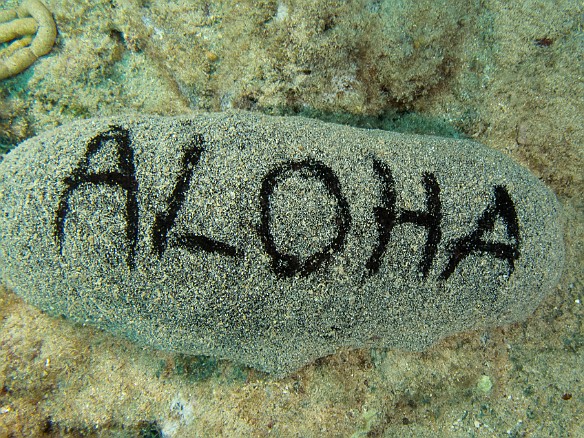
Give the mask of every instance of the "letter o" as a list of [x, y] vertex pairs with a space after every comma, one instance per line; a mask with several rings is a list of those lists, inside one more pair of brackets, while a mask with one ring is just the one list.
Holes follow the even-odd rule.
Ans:
[[[334, 253], [338, 253], [343, 249], [348, 231], [351, 225], [351, 216], [349, 206], [346, 199], [342, 194], [339, 180], [331, 168], [319, 161], [307, 159], [302, 161], [288, 161], [278, 166], [267, 173], [263, 179], [260, 196], [261, 214], [261, 221], [259, 232], [266, 253], [271, 257], [273, 270], [276, 274], [286, 277], [291, 277], [295, 275], [306, 276], [315, 271], [324, 263], [330, 259]], [[294, 175], [294, 173], [305, 179], [314, 178], [322, 182], [330, 195], [336, 199], [335, 224], [337, 231], [336, 236], [325, 246], [320, 250], [310, 255], [303, 261], [295, 254], [282, 254], [276, 247], [270, 224], [271, 214], [271, 199], [275, 189], [280, 183]]]

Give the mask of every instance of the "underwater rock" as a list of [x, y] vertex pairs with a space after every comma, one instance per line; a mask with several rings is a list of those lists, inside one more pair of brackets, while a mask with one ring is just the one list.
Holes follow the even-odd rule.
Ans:
[[420, 350], [451, 333], [519, 321], [529, 315], [560, 278], [564, 255], [559, 202], [537, 178], [502, 154], [471, 141], [359, 129], [293, 117], [280, 118], [247, 113], [224, 113], [172, 117], [131, 116], [86, 120], [63, 126], [24, 142], [0, 162], [0, 280], [31, 303], [50, 313], [103, 328], [155, 348], [227, 358], [281, 376], [344, 346], [378, 346]]

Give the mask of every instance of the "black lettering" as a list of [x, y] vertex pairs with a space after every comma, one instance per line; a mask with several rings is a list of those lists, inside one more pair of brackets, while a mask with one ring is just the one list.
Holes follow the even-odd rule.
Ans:
[[[154, 249], [160, 258], [168, 246], [170, 230], [175, 226], [176, 219], [185, 199], [195, 169], [198, 164], [204, 148], [204, 140], [202, 136], [197, 134], [193, 139], [192, 143], [186, 150], [182, 158], [178, 177], [172, 193], [166, 202], [167, 207], [165, 212], [156, 214], [151, 231], [152, 244]], [[236, 248], [228, 244], [203, 236], [190, 233], [175, 233], [174, 239], [170, 241], [177, 246], [192, 251], [202, 250], [206, 252], [215, 253], [233, 257], [237, 255]]]
[[[73, 171], [71, 176], [64, 179], [66, 188], [60, 199], [59, 205], [56, 212], [55, 227], [60, 254], [62, 255], [64, 236], [65, 219], [70, 210], [69, 199], [74, 190], [84, 184], [105, 185], [122, 188], [126, 193], [126, 207], [125, 211], [126, 229], [126, 237], [130, 245], [125, 261], [130, 269], [134, 268], [135, 253], [138, 234], [138, 208], [137, 195], [138, 185], [135, 174], [134, 155], [128, 130], [118, 126], [111, 126], [108, 130], [99, 134], [88, 142], [87, 149], [82, 160]], [[89, 172], [89, 162], [92, 156], [96, 154], [107, 142], [113, 142], [115, 146], [116, 158], [120, 171]]]
[[[518, 220], [515, 207], [506, 188], [502, 186], [494, 186], [494, 203], [489, 205], [478, 220], [476, 229], [466, 236], [449, 242], [450, 257], [446, 267], [440, 275], [440, 280], [447, 280], [463, 259], [474, 253], [491, 253], [495, 258], [506, 260], [509, 266], [509, 276], [513, 273], [515, 267], [514, 262], [520, 255], [519, 249], [520, 239]], [[493, 231], [497, 218], [501, 218], [506, 228], [507, 236], [512, 243], [490, 242], [483, 239], [484, 234]]]
[[[351, 225], [351, 218], [349, 206], [341, 191], [340, 183], [333, 170], [321, 162], [312, 160], [305, 160], [300, 162], [288, 161], [272, 170], [263, 178], [260, 196], [261, 214], [261, 223], [258, 230], [266, 252], [272, 258], [272, 268], [279, 275], [290, 277], [295, 275], [306, 276], [315, 271], [335, 254], [343, 249], [348, 231]], [[337, 231], [336, 236], [325, 247], [301, 261], [297, 255], [280, 253], [276, 247], [270, 224], [271, 212], [271, 199], [275, 189], [281, 182], [293, 176], [294, 173], [305, 179], [313, 178], [321, 181], [330, 195], [336, 199], [336, 212], [335, 223]]]
[[412, 211], [397, 208], [397, 195], [395, 189], [395, 183], [389, 166], [374, 158], [373, 168], [382, 185], [381, 192], [381, 205], [374, 208], [374, 214], [377, 225], [378, 240], [369, 259], [366, 264], [366, 276], [375, 275], [379, 270], [382, 258], [386, 251], [394, 227], [401, 224], [410, 223], [427, 229], [427, 237], [419, 267], [424, 279], [428, 275], [437, 251], [438, 245], [441, 239], [441, 223], [442, 217], [440, 196], [440, 188], [433, 173], [424, 173], [422, 179], [426, 196], [426, 211]]

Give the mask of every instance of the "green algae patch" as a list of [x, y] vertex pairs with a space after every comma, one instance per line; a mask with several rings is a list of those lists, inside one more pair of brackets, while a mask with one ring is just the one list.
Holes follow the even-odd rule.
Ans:
[[493, 383], [490, 377], [486, 375], [482, 375], [479, 379], [477, 383], [477, 390], [481, 393], [485, 394], [489, 393], [492, 389], [493, 387]]

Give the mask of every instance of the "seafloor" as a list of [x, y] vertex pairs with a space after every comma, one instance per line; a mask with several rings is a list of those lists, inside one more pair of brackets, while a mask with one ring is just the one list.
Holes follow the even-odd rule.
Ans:
[[[359, 126], [472, 138], [507, 154], [530, 169], [556, 193], [564, 206], [567, 259], [561, 282], [527, 321], [490, 330], [465, 333], [446, 339], [425, 352], [343, 350], [280, 380], [212, 357], [188, 357], [142, 348], [99, 331], [46, 316], [4, 288], [0, 293], [0, 437], [43, 436], [187, 437], [192, 436], [500, 436], [567, 437], [584, 436], [584, 268], [584, 59], [584, 5], [578, 0], [501, 1], [425, 0], [270, 1], [132, 0], [44, 0], [57, 21], [58, 37], [53, 51], [20, 75], [0, 82], [0, 147], [3, 151], [46, 129], [79, 118], [127, 113], [181, 114], [194, 110], [218, 111], [233, 108], [287, 115], [297, 114]], [[16, 0], [6, 0], [0, 7], [16, 7]]]

